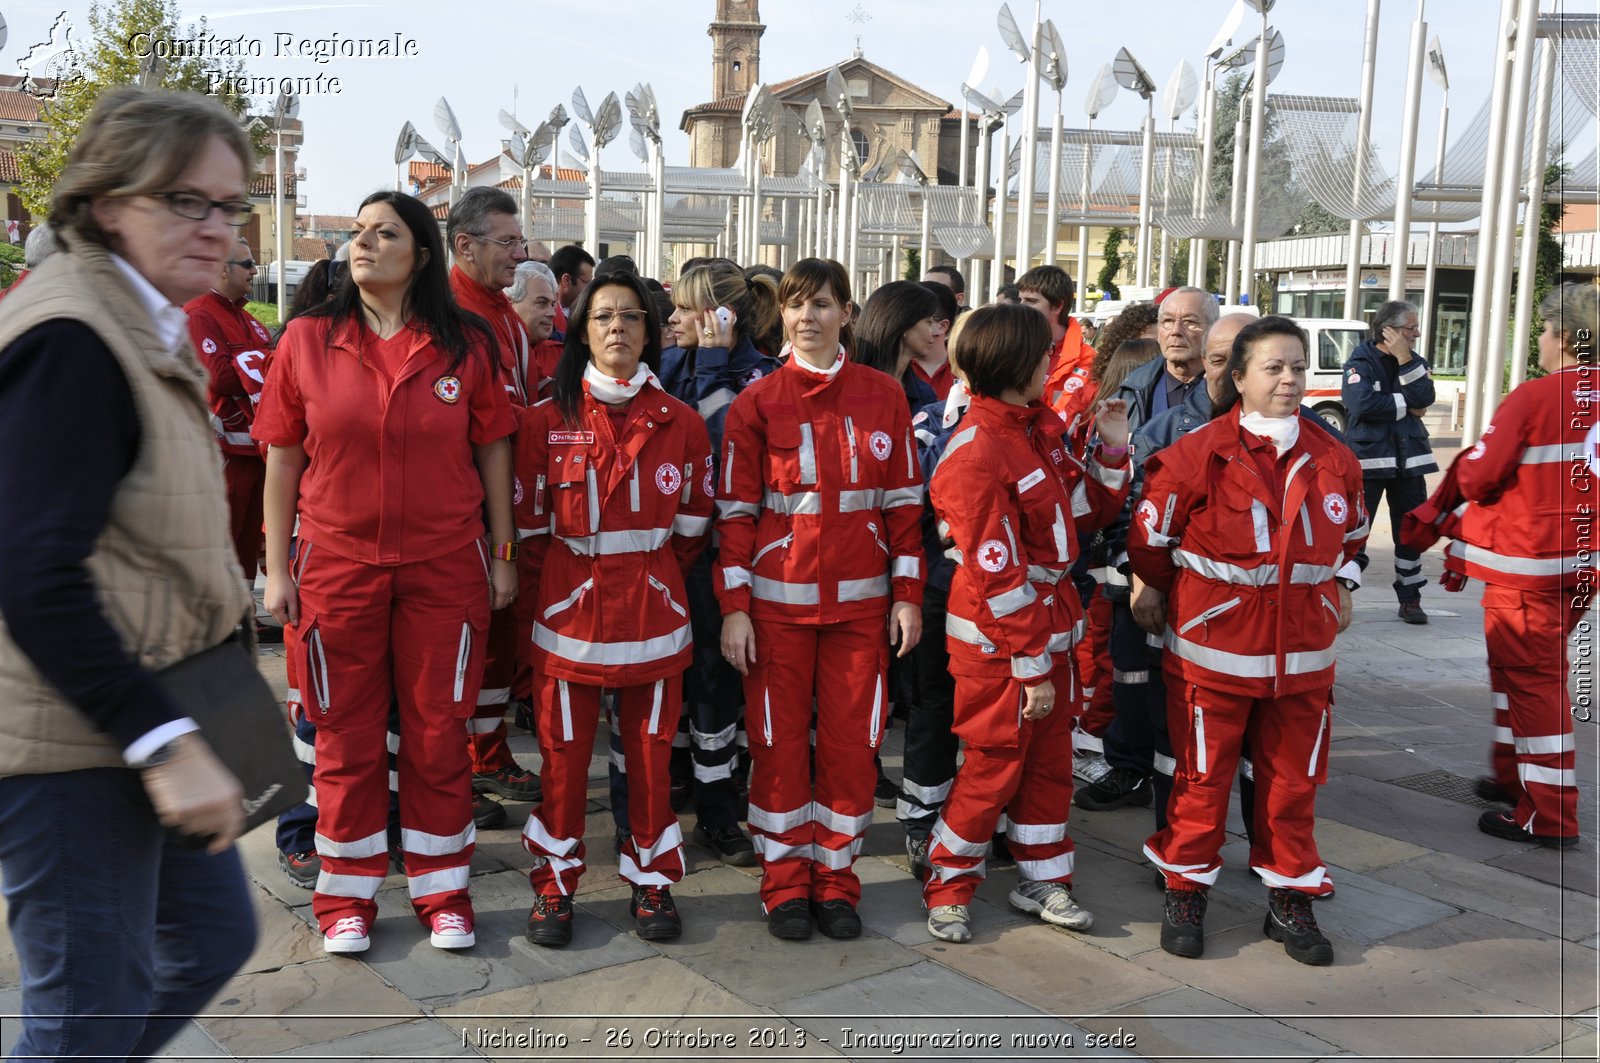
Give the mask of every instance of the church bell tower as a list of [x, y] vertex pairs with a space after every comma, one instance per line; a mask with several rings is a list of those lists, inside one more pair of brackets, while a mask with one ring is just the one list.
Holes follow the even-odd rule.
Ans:
[[730, 95], [746, 93], [759, 82], [759, 41], [766, 28], [760, 21], [758, 0], [716, 0], [716, 18], [707, 31], [713, 42], [712, 100], [720, 100]]

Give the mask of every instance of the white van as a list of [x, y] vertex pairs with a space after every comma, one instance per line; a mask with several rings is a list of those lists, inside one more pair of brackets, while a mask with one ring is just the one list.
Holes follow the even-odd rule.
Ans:
[[1306, 396], [1304, 401], [1328, 423], [1341, 432], [1347, 429], [1348, 416], [1341, 397], [1343, 368], [1348, 356], [1370, 336], [1369, 326], [1360, 320], [1325, 318], [1295, 318], [1296, 322], [1307, 331], [1310, 343]]

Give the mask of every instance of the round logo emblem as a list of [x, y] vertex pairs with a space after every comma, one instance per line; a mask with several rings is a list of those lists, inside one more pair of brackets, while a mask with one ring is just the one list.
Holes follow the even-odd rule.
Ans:
[[437, 380], [433, 389], [436, 396], [445, 403], [453, 405], [458, 402], [461, 394], [461, 385], [459, 380], [456, 376], [446, 375]]
[[1330, 521], [1336, 525], [1343, 525], [1349, 514], [1349, 507], [1347, 501], [1340, 495], [1333, 493], [1328, 493], [1323, 500], [1323, 508]]
[[1351, 370], [1348, 375], [1348, 383], [1353, 385], [1360, 382], [1361, 378], [1358, 372]]
[[252, 326], [254, 331], [260, 340], [264, 342], [268, 339], [268, 334], [259, 322], [252, 322]]
[[1480, 441], [1474, 445], [1467, 455], [1467, 460], [1476, 460], [1481, 458], [1487, 449], [1484, 442]]
[[892, 448], [892, 443], [890, 437], [886, 432], [879, 430], [872, 433], [869, 439], [869, 447], [874, 457], [881, 461], [887, 460]]
[[1136, 519], [1143, 523], [1148, 527], [1153, 528], [1158, 518], [1158, 511], [1154, 503], [1149, 500], [1143, 500], [1137, 510]]
[[522, 482], [519, 477], [514, 476], [514, 488], [513, 501], [514, 505], [520, 505], [524, 499], [524, 490]]
[[1070, 377], [1064, 384], [1064, 390], [1069, 394], [1078, 392], [1084, 387], [1084, 380], [1080, 377], [1075, 375]]
[[740, 384], [741, 388], [747, 387], [764, 376], [764, 372], [761, 368], [757, 367], [751, 369], [740, 377]]
[[707, 497], [715, 497], [715, 477], [714, 470], [708, 468], [703, 479], [702, 486]]
[[665, 495], [670, 495], [678, 491], [682, 486], [683, 481], [682, 470], [674, 464], [665, 463], [658, 468], [655, 474], [655, 482], [659, 491]]
[[978, 552], [978, 562], [985, 571], [996, 573], [1005, 568], [1009, 560], [1009, 554], [1006, 544], [997, 539], [990, 539], [982, 543]]
[[211, 338], [207, 338], [202, 341], [202, 351], [207, 354], [214, 354], [218, 349], [216, 344]]

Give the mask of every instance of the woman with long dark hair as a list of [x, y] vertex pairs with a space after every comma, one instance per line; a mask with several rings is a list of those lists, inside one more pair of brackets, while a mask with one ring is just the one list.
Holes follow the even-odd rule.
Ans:
[[549, 947], [563, 947], [572, 940], [572, 898], [585, 867], [584, 831], [589, 767], [603, 691], [613, 690], [629, 785], [629, 833], [619, 844], [619, 875], [632, 886], [631, 910], [640, 936], [650, 941], [677, 938], [682, 924], [669, 890], [684, 874], [681, 830], [670, 803], [669, 757], [682, 706], [681, 676], [693, 652], [684, 574], [704, 547], [713, 511], [714, 472], [707, 429], [694, 409], [665, 393], [657, 379], [662, 331], [649, 290], [635, 274], [607, 273], [596, 278], [574, 305], [551, 399], [531, 407], [518, 437], [519, 525], [527, 543], [537, 596], [530, 645], [537, 731], [542, 757], [543, 799], [527, 820], [522, 843], [536, 859], [530, 878], [536, 896], [526, 932], [530, 942]]
[[[402, 851], [414, 910], [440, 949], [469, 948], [475, 941], [468, 882], [475, 835], [465, 724], [477, 702], [489, 612], [516, 597], [516, 576], [509, 435], [515, 426], [484, 322], [459, 310], [449, 292], [443, 245], [432, 213], [413, 197], [385, 190], [363, 200], [354, 227], [348, 270], [329, 300], [289, 323], [277, 349], [254, 432], [269, 447], [265, 501], [268, 571], [265, 605], [275, 617], [296, 627], [305, 710], [316, 722], [317, 849], [322, 862], [312, 903], [328, 953], [364, 952], [389, 860], [386, 720], [392, 699], [399, 711], [398, 776]], [[291, 567], [290, 536], [298, 513], [300, 528]]]
[[[761, 895], [772, 935], [791, 940], [810, 938], [814, 926], [835, 939], [858, 937], [860, 884], [853, 868], [873, 807], [873, 754], [882, 742], [889, 707], [886, 684], [889, 648], [906, 656], [921, 636], [922, 571], [919, 526], [922, 490], [905, 394], [897, 383], [846, 358], [845, 333], [850, 294], [845, 270], [837, 262], [805, 258], [787, 272], [778, 292], [788, 341], [784, 368], [746, 387], [729, 410], [719, 474], [720, 552], [714, 571], [723, 618], [722, 650], [744, 677], [752, 771], [749, 820], [763, 868]], [[816, 705], [815, 772], [810, 738], [814, 700]]]
[[914, 363], [942, 356], [945, 329], [938, 297], [921, 283], [909, 281], [896, 281], [879, 287], [868, 298], [855, 329], [853, 360], [885, 373], [901, 383], [913, 411], [937, 400], [935, 389], [911, 370]]

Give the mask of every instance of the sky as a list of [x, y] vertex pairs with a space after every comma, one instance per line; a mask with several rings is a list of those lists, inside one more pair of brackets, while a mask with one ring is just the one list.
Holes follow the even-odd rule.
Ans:
[[[667, 164], [687, 165], [688, 139], [677, 127], [685, 109], [709, 100], [712, 0], [613, 0], [590, 6], [546, 0], [399, 0], [365, 3], [179, 0], [184, 21], [206, 16], [210, 33], [261, 53], [245, 58], [246, 72], [255, 77], [323, 78], [323, 92], [303, 95], [305, 193], [310, 211], [349, 215], [368, 192], [394, 183], [393, 144], [407, 120], [438, 148], [448, 150], [432, 116], [439, 97], [447, 98], [463, 129], [463, 153], [472, 164], [493, 157], [506, 133], [495, 116], [511, 110], [531, 129], [580, 85], [592, 105], [646, 81], [659, 97]], [[843, 62], [859, 44], [866, 58], [945, 100], [956, 101], [981, 45], [989, 54], [988, 71], [979, 86], [1001, 100], [1022, 87], [1024, 69], [1002, 42], [995, 20], [1000, 4], [962, 0], [760, 0], [762, 80], [774, 82]], [[1067, 46], [1066, 125], [1082, 127], [1089, 88], [1100, 67], [1127, 46], [1163, 89], [1180, 60], [1202, 70], [1202, 53], [1222, 28], [1235, 0], [1124, 0], [1120, 3], [1042, 0], [1041, 17], [1054, 20]], [[1420, 8], [1441, 44], [1450, 76], [1451, 129], [1464, 127], [1490, 94], [1490, 66], [1502, 0], [1381, 0], [1372, 135], [1387, 173], [1397, 171], [1410, 29]], [[1277, 0], [1270, 17], [1285, 39], [1286, 60], [1271, 92], [1356, 97], [1361, 85], [1366, 0]], [[83, 40], [88, 35], [87, 1], [0, 2], [10, 37], [0, 53], [0, 70], [10, 72], [64, 10]], [[332, 58], [323, 63], [300, 53], [349, 39], [399, 41], [406, 54], [396, 58]], [[1430, 168], [1442, 101], [1439, 88], [1425, 79], [1421, 102], [1419, 175]], [[1135, 129], [1143, 119], [1144, 103], [1122, 90], [1095, 124], [1100, 129]], [[628, 148], [625, 130], [601, 155], [605, 169], [642, 170]], [[1600, 0], [1544, 0], [1544, 10], [1594, 15]], [[1035, 14], [1032, 0], [1009, 0], [1015, 19], [1026, 28]], [[1046, 88], [1040, 122], [1047, 126], [1055, 99]], [[1244, 27], [1256, 26], [1260, 17], [1247, 10]], [[1176, 129], [1192, 128], [1192, 115], [1183, 116]], [[1254, 35], [1245, 27], [1234, 41]]]

